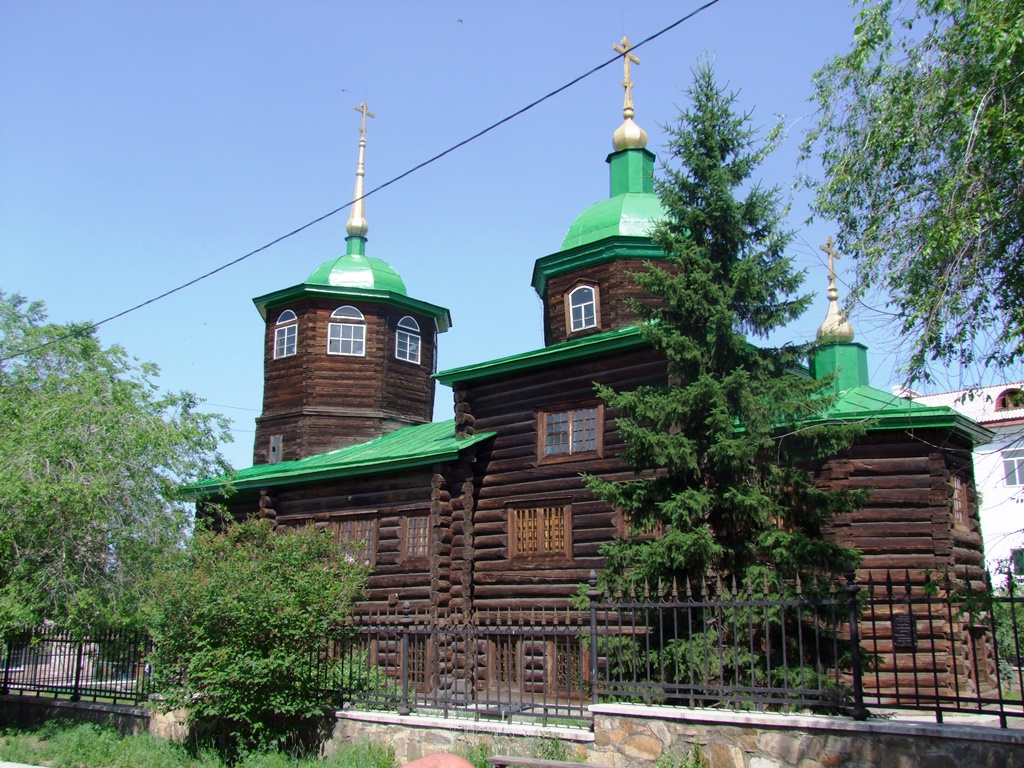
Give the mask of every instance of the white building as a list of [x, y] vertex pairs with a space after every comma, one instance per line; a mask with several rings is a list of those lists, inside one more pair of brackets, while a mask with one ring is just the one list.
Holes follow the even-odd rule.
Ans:
[[1008, 384], [930, 395], [922, 395], [894, 387], [894, 393], [924, 404], [949, 406], [996, 433], [996, 438], [991, 443], [974, 447], [974, 466], [976, 485], [981, 498], [979, 511], [987, 563], [992, 567], [999, 561], [1009, 557], [1014, 549], [1024, 549], [1024, 381]]

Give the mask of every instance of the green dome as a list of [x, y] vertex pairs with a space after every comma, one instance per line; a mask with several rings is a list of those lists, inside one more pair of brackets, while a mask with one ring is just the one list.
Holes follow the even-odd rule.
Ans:
[[666, 212], [656, 194], [645, 192], [626, 192], [591, 205], [576, 218], [570, 227], [561, 247], [562, 251], [589, 244], [608, 237], [621, 236], [649, 237], [655, 222], [666, 217]]
[[329, 260], [320, 265], [307, 279], [307, 284], [347, 288], [357, 288], [386, 291], [405, 296], [407, 292], [403, 280], [394, 268], [382, 260], [355, 254], [347, 254], [339, 258]]

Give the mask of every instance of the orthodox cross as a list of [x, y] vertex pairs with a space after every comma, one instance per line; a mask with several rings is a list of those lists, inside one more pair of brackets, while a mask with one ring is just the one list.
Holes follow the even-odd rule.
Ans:
[[360, 132], [364, 137], [366, 132], [366, 117], [375, 118], [374, 114], [369, 112], [365, 100], [358, 106], [354, 107], [355, 110], [361, 112], [362, 115]]
[[828, 260], [829, 278], [830, 282], [834, 282], [836, 277], [834, 265], [834, 259], [842, 258], [839, 252], [835, 250], [832, 236], [828, 236], [824, 245], [819, 246], [820, 250], [824, 252], [828, 255]]
[[624, 63], [624, 79], [622, 83], [625, 89], [625, 99], [624, 108], [632, 108], [631, 92], [633, 85], [630, 75], [630, 61], [639, 65], [640, 61], [638, 57], [631, 53], [632, 47], [628, 37], [624, 36], [620, 42], [613, 45], [613, 49], [617, 52], [622, 55]]

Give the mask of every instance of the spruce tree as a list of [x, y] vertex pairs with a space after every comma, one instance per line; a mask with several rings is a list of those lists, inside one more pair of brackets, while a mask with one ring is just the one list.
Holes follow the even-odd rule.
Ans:
[[823, 538], [823, 528], [831, 516], [850, 509], [858, 496], [817, 486], [812, 472], [816, 462], [850, 445], [854, 428], [813, 421], [829, 404], [824, 383], [804, 374], [809, 346], [755, 346], [748, 338], [762, 339], [799, 316], [810, 305], [810, 296], [797, 295], [803, 276], [786, 254], [793, 236], [783, 225], [785, 210], [779, 190], [751, 182], [751, 177], [778, 137], [778, 128], [761, 141], [748, 113], [736, 112], [736, 95], [717, 86], [710, 64], [699, 65], [688, 93], [692, 105], [668, 131], [669, 161], [657, 189], [668, 214], [652, 235], [668, 257], [634, 276], [651, 300], [635, 304], [645, 339], [668, 360], [668, 385], [620, 393], [601, 386], [598, 392], [610, 408], [619, 409], [618, 426], [627, 446], [624, 456], [638, 474], [623, 483], [589, 478], [590, 489], [622, 511], [632, 534], [656, 532], [654, 536], [628, 536], [605, 546], [607, 580], [633, 586], [669, 579], [697, 579], [710, 573], [749, 582], [768, 575], [790, 580], [798, 573], [835, 573], [857, 554]]

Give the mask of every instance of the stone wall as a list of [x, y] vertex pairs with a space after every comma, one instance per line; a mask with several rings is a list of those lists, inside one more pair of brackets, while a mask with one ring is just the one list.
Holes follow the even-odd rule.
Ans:
[[847, 717], [809, 716], [682, 709], [623, 705], [597, 705], [592, 708], [595, 714], [595, 742], [590, 751], [589, 762], [614, 768], [640, 768], [650, 765], [667, 750], [686, 755], [695, 743], [712, 768], [1024, 768], [1024, 723], [1012, 722], [1014, 729], [1000, 730], [994, 720], [972, 715], [954, 723], [950, 715], [942, 726], [921, 718], [875, 719], [858, 723]]
[[0, 725], [7, 727], [29, 728], [53, 719], [71, 719], [81, 722], [91, 722], [104, 725], [112, 723], [120, 732], [127, 734], [144, 733], [149, 728], [150, 712], [146, 707], [77, 701], [27, 695], [0, 695]]
[[874, 719], [860, 724], [847, 717], [808, 716], [649, 707], [634, 705], [596, 705], [593, 733], [577, 728], [422, 717], [350, 711], [339, 713], [334, 735], [326, 750], [330, 753], [342, 742], [373, 740], [394, 745], [399, 764], [438, 752], [461, 752], [486, 744], [492, 754], [537, 755], [537, 741], [548, 739], [562, 740], [566, 756], [592, 765], [613, 768], [651, 768], [661, 755], [685, 757], [698, 744], [709, 768], [1024, 768], [1024, 723], [1010, 721], [1013, 728], [1000, 730], [992, 719], [971, 716], [939, 725], [922, 718]]

